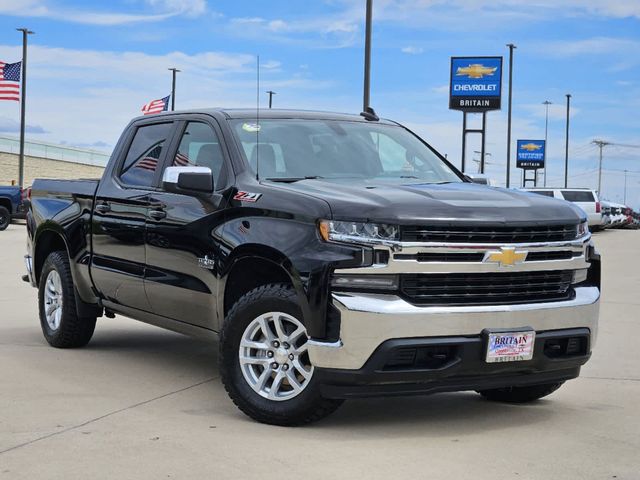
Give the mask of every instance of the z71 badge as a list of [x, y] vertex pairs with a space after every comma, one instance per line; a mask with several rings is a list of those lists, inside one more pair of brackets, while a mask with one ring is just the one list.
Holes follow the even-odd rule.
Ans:
[[207, 255], [203, 256], [205, 257], [199, 257], [198, 259], [198, 263], [201, 268], [212, 270], [215, 268], [215, 260]]
[[257, 202], [258, 200], [262, 195], [263, 194], [258, 193], [254, 193], [242, 191], [238, 191], [232, 199], [237, 200], [245, 202]]

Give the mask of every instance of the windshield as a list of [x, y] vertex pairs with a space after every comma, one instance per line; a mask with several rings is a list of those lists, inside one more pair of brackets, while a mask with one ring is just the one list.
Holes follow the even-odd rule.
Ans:
[[295, 180], [309, 177], [330, 179], [343, 178], [393, 180], [405, 183], [435, 183], [462, 182], [461, 178], [427, 146], [415, 136], [402, 127], [382, 124], [332, 120], [263, 119], [259, 126], [252, 120], [235, 120], [231, 122], [233, 129], [241, 144], [248, 163], [260, 179]]

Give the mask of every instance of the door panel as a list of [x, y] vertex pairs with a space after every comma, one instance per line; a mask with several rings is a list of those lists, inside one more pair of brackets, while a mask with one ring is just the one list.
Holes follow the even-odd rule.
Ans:
[[157, 124], [143, 124], [136, 128], [123, 157], [119, 160], [113, 171], [106, 172], [99, 186], [94, 207], [92, 245], [93, 252], [91, 274], [95, 285], [105, 298], [114, 303], [141, 310], [152, 311], [144, 287], [145, 255], [145, 231], [149, 207], [149, 195], [155, 186], [165, 147], [173, 131], [173, 123], [161, 123]]
[[[222, 195], [218, 194], [192, 196], [156, 191], [149, 197], [149, 213], [146, 226], [146, 261], [145, 288], [154, 313], [177, 320], [211, 329], [217, 325], [216, 313], [217, 291], [217, 255], [218, 248], [213, 232], [222, 221]], [[221, 184], [221, 180], [226, 174], [228, 164], [218, 139], [218, 133], [210, 123], [192, 121], [183, 125], [184, 131], [165, 164], [173, 166], [205, 166], [211, 169], [214, 176], [214, 186]]]

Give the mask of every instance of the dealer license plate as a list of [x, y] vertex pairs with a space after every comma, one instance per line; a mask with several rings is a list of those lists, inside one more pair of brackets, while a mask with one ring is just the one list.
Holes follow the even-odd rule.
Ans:
[[512, 332], [489, 333], [486, 360], [489, 363], [522, 361], [531, 360], [533, 356], [533, 350], [535, 342], [535, 331], [518, 331]]

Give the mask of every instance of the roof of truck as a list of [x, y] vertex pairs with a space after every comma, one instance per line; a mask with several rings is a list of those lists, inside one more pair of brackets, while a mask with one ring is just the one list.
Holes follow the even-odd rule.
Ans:
[[[263, 119], [269, 118], [274, 119], [303, 119], [336, 120], [349, 121], [368, 122], [365, 118], [358, 114], [351, 114], [321, 111], [303, 110], [281, 109], [260, 109], [259, 113], [259, 117]], [[202, 109], [195, 109], [183, 110], [172, 112], [164, 112], [153, 116], [161, 115], [166, 116], [177, 114], [194, 114], [198, 113], [203, 114], [221, 114], [230, 119], [256, 119], [257, 113], [256, 108], [204, 108]], [[395, 122], [381, 118], [377, 123], [391, 124], [395, 125]]]

